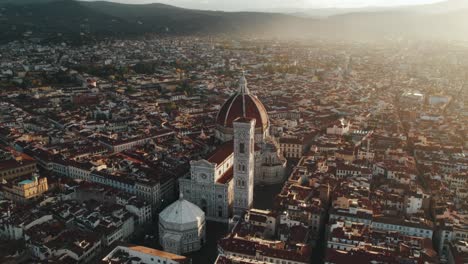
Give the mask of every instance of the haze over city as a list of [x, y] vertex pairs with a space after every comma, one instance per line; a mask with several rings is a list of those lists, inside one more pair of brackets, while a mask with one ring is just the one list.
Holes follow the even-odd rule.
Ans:
[[162, 0], [157, 2], [141, 0], [90, 1], [80, 0], [0, 0], [0, 264], [420, 264], [468, 264], [468, 0], [433, 1], [429, 0]]
[[289, 1], [277, 0], [240, 0], [236, 1], [230, 0], [163, 0], [159, 1], [151, 0], [112, 0], [112, 2], [132, 4], [164, 3], [181, 7], [199, 9], [233, 11], [266, 10], [272, 10], [280, 8], [290, 9], [311, 8], [351, 8], [374, 7], [391, 7], [409, 5], [429, 4], [430, 3], [443, 2], [443, 0], [394, 0], [390, 1], [386, 0], [329, 0], [325, 1], [317, 0], [293, 0]]

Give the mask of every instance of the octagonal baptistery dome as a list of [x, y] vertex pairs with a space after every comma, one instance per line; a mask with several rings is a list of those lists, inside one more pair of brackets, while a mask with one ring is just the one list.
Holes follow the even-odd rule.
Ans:
[[196, 205], [184, 199], [181, 193], [179, 200], [170, 205], [159, 214], [159, 235], [160, 243], [165, 251], [177, 254], [183, 254], [200, 250], [205, 240], [205, 213]]
[[215, 135], [218, 140], [225, 142], [233, 139], [233, 121], [240, 117], [256, 119], [255, 136], [256, 142], [261, 142], [268, 136], [269, 130], [269, 118], [265, 107], [257, 97], [251, 94], [247, 86], [247, 82], [244, 73], [239, 82], [239, 90], [225, 102], [218, 113], [216, 120], [216, 128]]

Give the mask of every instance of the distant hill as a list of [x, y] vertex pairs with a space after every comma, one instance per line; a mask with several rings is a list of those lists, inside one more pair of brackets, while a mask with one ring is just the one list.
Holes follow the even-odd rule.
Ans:
[[228, 32], [273, 32], [277, 29], [286, 29], [286, 27], [294, 31], [294, 28], [304, 29], [310, 20], [282, 14], [277, 14], [254, 12], [234, 12], [206, 11], [185, 9], [163, 4], [148, 4], [144, 5], [118, 4], [102, 1], [96, 2], [82, 2], [83, 5], [108, 15], [115, 16], [124, 19], [130, 23], [136, 23], [145, 30], [150, 29], [158, 29], [163, 31], [176, 33], [199, 32], [217, 33]]
[[301, 8], [295, 8], [283, 9], [285, 8], [277, 9], [268, 9], [262, 10], [265, 12], [276, 13], [280, 13], [302, 17], [317, 18], [325, 18], [333, 16], [346, 14], [353, 13], [376, 12], [387, 11], [391, 10], [398, 9], [398, 7], [364, 7], [360, 8], [305, 8], [307, 9]]
[[32, 4], [47, 3], [57, 1], [55, 0], [0, 0], [0, 5], [11, 4], [17, 5]]
[[413, 6], [407, 7], [402, 9], [409, 11], [420, 13], [431, 14], [438, 14], [451, 12], [463, 9], [468, 9], [468, 0], [448, 0], [446, 1], [430, 4], [418, 6]]
[[79, 2], [71, 0], [44, 0], [39, 3], [21, 0], [25, 3], [11, 3], [7, 0], [0, 0], [0, 32], [1, 40], [21, 39], [25, 32], [32, 33], [26, 35], [51, 39], [55, 39], [58, 35], [77, 38], [88, 37], [119, 36], [134, 36], [149, 33], [177, 34], [218, 33], [244, 33], [275, 34], [276, 30], [280, 32], [296, 32], [306, 29], [308, 20], [296, 17], [279, 14], [241, 12], [237, 13], [191, 10], [160, 4], [135, 5], [106, 2]]
[[409, 10], [396, 10], [376, 12], [371, 12], [353, 13], [335, 16], [320, 21], [320, 33], [326, 35], [330, 32], [334, 32], [342, 38], [351, 39], [371, 39], [394, 38], [402, 37], [407, 39], [440, 40], [468, 40], [468, 8], [454, 11], [431, 13], [420, 13]]
[[266, 12], [282, 13], [306, 17], [324, 18], [333, 16], [357, 13], [389, 12], [413, 12], [423, 14], [427, 14], [444, 13], [468, 8], [468, 0], [448, 0], [429, 4], [401, 6], [386, 6], [381, 7], [375, 6], [352, 8], [315, 8], [308, 9], [300, 8], [278, 9], [266, 9], [262, 11]]
[[367, 11], [356, 9], [352, 12], [317, 19], [277, 13], [204, 11], [187, 9], [161, 4], [149, 4], [143, 5], [121, 4], [101, 1], [95, 2], [79, 2], [72, 0], [0, 0], [0, 42], [35, 37], [43, 39], [62, 41], [67, 40], [79, 41], [107, 37], [129, 37], [140, 36], [148, 33], [169, 34], [251, 34], [256, 36], [329, 38], [358, 40], [392, 38], [399, 37], [433, 39], [461, 39], [468, 40], [468, 9], [459, 8], [468, 2], [464, 0], [450, 0], [449, 2], [423, 6]]
[[16, 39], [25, 36], [47, 38], [52, 38], [61, 36], [66, 38], [75, 37], [79, 37], [81, 33], [98, 34], [115, 34], [119, 32], [130, 32], [132, 26], [119, 18], [104, 14], [82, 5], [78, 2], [67, 0], [59, 0], [57, 1], [42, 1], [39, 3], [12, 4], [8, 3], [0, 7], [0, 32], [2, 39]]

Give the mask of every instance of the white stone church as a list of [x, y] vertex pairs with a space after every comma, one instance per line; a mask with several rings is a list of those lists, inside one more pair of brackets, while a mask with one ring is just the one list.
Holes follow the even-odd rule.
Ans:
[[265, 108], [258, 98], [250, 93], [244, 74], [239, 81], [239, 90], [224, 103], [217, 116], [215, 136], [222, 144], [210, 155], [206, 159], [191, 161], [191, 172], [188, 178], [180, 179], [180, 190], [187, 200], [197, 205], [205, 212], [207, 220], [223, 222], [227, 222], [234, 215], [239, 215], [252, 207], [254, 185], [264, 185], [280, 183], [285, 179], [286, 160], [282, 155], [277, 143], [269, 134], [269, 118]]

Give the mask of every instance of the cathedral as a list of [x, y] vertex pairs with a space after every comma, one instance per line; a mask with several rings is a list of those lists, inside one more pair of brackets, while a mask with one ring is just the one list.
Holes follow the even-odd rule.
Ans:
[[255, 131], [255, 174], [255, 185], [268, 185], [282, 183], [285, 176], [286, 160], [281, 153], [278, 143], [269, 135], [270, 124], [268, 115], [264, 106], [258, 98], [250, 93], [247, 85], [247, 81], [244, 74], [243, 74], [239, 82], [239, 90], [227, 100], [222, 107], [219, 112], [216, 119], [216, 124], [215, 137], [220, 142], [227, 142], [234, 139], [234, 132], [233, 121], [237, 118], [241, 117], [248, 118], [252, 118], [256, 120]]
[[286, 160], [282, 155], [275, 139], [270, 136], [269, 131], [270, 123], [266, 109], [257, 97], [251, 94], [248, 88], [246, 78], [242, 74], [238, 91], [227, 100], [221, 108], [216, 119], [215, 137], [220, 144], [215, 151], [205, 159], [191, 161], [190, 176], [179, 180], [180, 191], [187, 200], [197, 205], [205, 212], [207, 220], [213, 221], [226, 222], [234, 215], [239, 215], [252, 207], [254, 185], [265, 185], [282, 183], [285, 177], [286, 165]]

